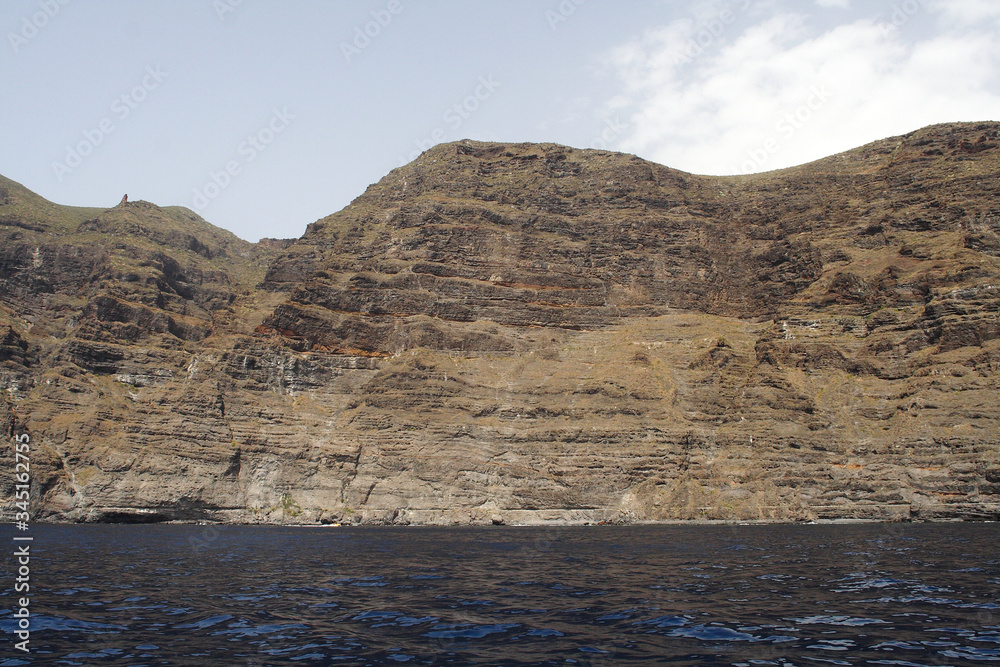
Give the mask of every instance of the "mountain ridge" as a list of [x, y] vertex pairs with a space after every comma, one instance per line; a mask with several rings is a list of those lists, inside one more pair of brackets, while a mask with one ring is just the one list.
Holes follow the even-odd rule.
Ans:
[[631, 522], [688, 520], [977, 519], [1000, 517], [997, 383], [1000, 364], [1000, 205], [1000, 123], [934, 125], [801, 166], [749, 176], [697, 176], [621, 154], [560, 146], [462, 141], [437, 146], [370, 186], [346, 208], [309, 225], [300, 239], [249, 244], [182, 209], [132, 201], [106, 210], [11, 206], [10, 181], [0, 179], [0, 379], [8, 389], [1, 415], [11, 433], [27, 430], [35, 443], [33, 508], [48, 521], [185, 520], [306, 523], [436, 523]]

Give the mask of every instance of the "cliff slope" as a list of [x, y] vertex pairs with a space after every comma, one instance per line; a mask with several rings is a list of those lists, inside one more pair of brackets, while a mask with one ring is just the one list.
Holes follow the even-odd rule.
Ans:
[[58, 207], [3, 179], [0, 184], [0, 372], [7, 394], [0, 413], [9, 430], [32, 435], [35, 512], [52, 520], [183, 520], [424, 523], [869, 518], [885, 519], [1000, 518], [1000, 123], [933, 126], [799, 167], [747, 177], [699, 177], [621, 154], [544, 144], [455, 143], [438, 146], [373, 185], [346, 209], [310, 225], [301, 240], [247, 244], [185, 210], [135, 202], [105, 210]]

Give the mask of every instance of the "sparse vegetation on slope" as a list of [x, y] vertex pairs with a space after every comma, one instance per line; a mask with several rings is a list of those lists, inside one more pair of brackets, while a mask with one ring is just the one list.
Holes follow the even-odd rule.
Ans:
[[386, 176], [343, 210], [315, 223], [296, 242], [249, 245], [182, 209], [135, 202], [106, 210], [62, 209], [2, 180], [0, 194], [0, 298], [0, 377], [10, 392], [4, 418], [39, 442], [37, 509], [53, 519], [88, 520], [128, 517], [309, 522], [505, 522], [873, 518], [889, 520], [1000, 517], [1000, 245], [1000, 123], [972, 123], [929, 127], [796, 168], [747, 177], [702, 177], [624, 155], [552, 145], [461, 142], [439, 146]]

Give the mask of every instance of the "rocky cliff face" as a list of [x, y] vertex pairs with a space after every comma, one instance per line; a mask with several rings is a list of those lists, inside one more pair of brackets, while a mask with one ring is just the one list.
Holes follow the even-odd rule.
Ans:
[[[886, 519], [1000, 518], [1000, 123], [934, 126], [797, 168], [748, 177], [698, 177], [620, 154], [550, 145], [463, 142], [439, 146], [385, 177], [341, 212], [314, 223], [297, 241], [246, 244], [186, 211], [130, 202], [108, 210], [60, 208], [0, 179], [0, 379], [8, 391], [0, 415], [9, 431], [32, 435], [35, 512], [51, 520], [464, 523], [865, 518]], [[0, 478], [10, 498], [12, 464]]]

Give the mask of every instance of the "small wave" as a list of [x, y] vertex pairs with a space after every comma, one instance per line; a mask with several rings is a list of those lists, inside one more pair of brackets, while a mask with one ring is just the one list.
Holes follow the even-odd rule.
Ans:
[[113, 648], [105, 648], [98, 652], [77, 652], [68, 654], [62, 657], [65, 660], [84, 660], [91, 659], [104, 660], [119, 656], [125, 652], [121, 649]]
[[1000, 662], [1000, 649], [982, 649], [970, 647], [963, 647], [956, 650], [950, 650], [942, 651], [940, 655], [951, 658], [979, 661]]
[[878, 643], [870, 648], [873, 650], [893, 650], [897, 649], [904, 650], [922, 650], [923, 648], [920, 644], [906, 641], [890, 641]]
[[895, 603], [921, 603], [928, 604], [961, 606], [961, 600], [950, 598], [944, 598], [924, 596], [886, 596], [878, 598], [871, 598], [857, 601], [865, 604], [869, 602], [874, 603], [888, 604]]
[[229, 600], [241, 602], [260, 602], [267, 599], [274, 599], [282, 597], [277, 594], [264, 594], [260, 595], [240, 594], [235, 594], [233, 595], [227, 595], [219, 596]]
[[[114, 633], [129, 630], [125, 625], [87, 621], [68, 618], [37, 614], [31, 617], [31, 628], [33, 632], [49, 630], [60, 631], [80, 632], [90, 634]], [[17, 620], [6, 618], [0, 621], [0, 630], [5, 632], [12, 633], [18, 629], [18, 624]]]
[[308, 626], [298, 623], [288, 623], [286, 624], [268, 624], [257, 626], [230, 626], [228, 630], [221, 631], [217, 634], [234, 634], [243, 637], [251, 637], [281, 632], [291, 630], [309, 630]]
[[911, 581], [901, 580], [888, 577], [877, 577], [850, 581], [849, 584], [833, 589], [836, 592], [850, 592], [874, 589], [880, 589], [916, 583]]
[[418, 625], [438, 622], [439, 618], [432, 616], [416, 617], [408, 616], [400, 612], [383, 610], [373, 610], [355, 615], [351, 620], [363, 622], [376, 622], [370, 627], [402, 627], [406, 628]]
[[806, 648], [816, 650], [839, 651], [848, 651], [856, 645], [853, 640], [845, 639], [841, 639], [839, 640], [821, 640], [816, 644], [807, 645]]
[[562, 632], [552, 629], [542, 628], [544, 629], [534, 629], [527, 633], [526, 636], [533, 637], [539, 637], [543, 638], [550, 637], [561, 637], [566, 636]]
[[800, 625], [819, 625], [817, 624], [840, 626], [850, 626], [852, 627], [886, 623], [886, 621], [875, 618], [861, 618], [848, 616], [828, 615], [818, 615], [804, 618], [789, 618], [785, 619]]
[[477, 639], [485, 637], [492, 634], [498, 634], [507, 632], [520, 626], [520, 624], [498, 624], [494, 625], [481, 625], [475, 626], [453, 625], [439, 626], [430, 632], [423, 634], [427, 637], [442, 639]]
[[204, 629], [235, 618], [231, 615], [225, 614], [227, 615], [217, 615], [198, 621], [174, 626], [174, 629]]
[[76, 587], [53, 592], [54, 595], [74, 595], [78, 593], [96, 593], [100, 592], [99, 590], [85, 587]]
[[352, 618], [356, 621], [375, 620], [382, 620], [393, 619], [403, 615], [401, 613], [392, 611], [369, 611], [358, 614]]
[[594, 647], [588, 646], [582, 646], [577, 649], [581, 652], [593, 654], [610, 654], [610, 652], [606, 650]]
[[746, 641], [751, 642], [760, 641], [760, 638], [752, 634], [741, 632], [720, 626], [698, 625], [688, 628], [678, 628], [667, 634], [672, 637], [680, 637], [693, 638], [708, 641]]
[[661, 628], [673, 628], [683, 626], [689, 622], [689, 618], [678, 616], [662, 616], [651, 619], [633, 622], [633, 625], [638, 626]]

